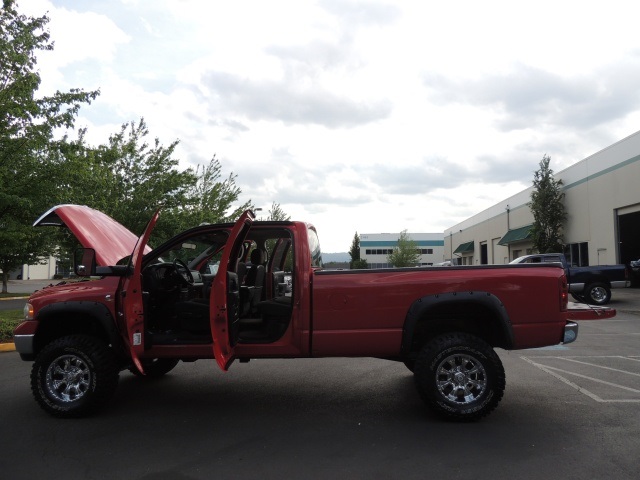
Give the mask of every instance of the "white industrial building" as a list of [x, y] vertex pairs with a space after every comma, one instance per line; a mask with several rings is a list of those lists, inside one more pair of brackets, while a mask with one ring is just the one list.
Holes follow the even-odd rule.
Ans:
[[[387, 257], [398, 245], [398, 240], [401, 233], [381, 233], [377, 234], [360, 234], [360, 258], [367, 261], [369, 268], [388, 268], [392, 267], [388, 262]], [[445, 251], [443, 233], [407, 233], [411, 240], [415, 242], [420, 255], [420, 265], [432, 265], [444, 261]]]
[[[563, 180], [567, 218], [563, 232], [566, 256], [573, 265], [599, 265], [625, 263], [640, 258], [640, 131], [556, 173], [554, 178]], [[527, 205], [532, 191], [531, 187], [444, 231], [445, 257], [465, 265], [488, 264], [505, 264], [521, 255], [531, 253], [533, 247], [530, 237], [530, 229], [533, 222], [533, 215]]]

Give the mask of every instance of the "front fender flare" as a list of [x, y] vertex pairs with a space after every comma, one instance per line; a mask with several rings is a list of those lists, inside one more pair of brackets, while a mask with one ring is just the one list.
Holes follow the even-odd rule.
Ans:
[[110, 344], [112, 345], [119, 351], [122, 346], [122, 340], [116, 324], [111, 312], [107, 306], [99, 302], [93, 301], [66, 301], [47, 305], [38, 312], [36, 318], [41, 326], [48, 325], [51, 319], [62, 319], [69, 314], [89, 317], [95, 321], [103, 331]]

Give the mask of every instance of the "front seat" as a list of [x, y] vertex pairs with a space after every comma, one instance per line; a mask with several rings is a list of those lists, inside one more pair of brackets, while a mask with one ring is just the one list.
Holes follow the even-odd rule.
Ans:
[[249, 301], [248, 310], [252, 312], [256, 312], [256, 307], [261, 298], [265, 280], [265, 267], [264, 265], [266, 257], [265, 252], [259, 249], [254, 249], [250, 255], [251, 264], [247, 266], [247, 272], [244, 281], [244, 286], [249, 288], [250, 294], [248, 300]]

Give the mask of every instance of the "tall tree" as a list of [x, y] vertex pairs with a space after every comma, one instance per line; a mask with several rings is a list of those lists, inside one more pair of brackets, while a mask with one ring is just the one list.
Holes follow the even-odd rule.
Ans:
[[366, 259], [361, 259], [360, 252], [360, 237], [356, 231], [351, 246], [348, 252], [351, 258], [349, 265], [350, 269], [364, 269], [368, 268], [368, 265]]
[[53, 45], [46, 27], [49, 20], [47, 16], [34, 18], [19, 14], [14, 0], [3, 0], [3, 7], [0, 11], [0, 115], [0, 268], [2, 272], [2, 291], [6, 293], [9, 272], [26, 263], [35, 263], [40, 257], [51, 253], [52, 247], [47, 234], [33, 230], [30, 225], [44, 209], [45, 205], [61, 185], [56, 185], [57, 178], [52, 175], [54, 167], [50, 162], [50, 151], [59, 144], [54, 139], [55, 130], [72, 128], [79, 108], [97, 97], [98, 91], [85, 92], [79, 89], [73, 89], [66, 93], [58, 92], [50, 96], [37, 97], [37, 93], [41, 82], [40, 74], [36, 68], [38, 51], [52, 51]]
[[550, 157], [545, 154], [540, 162], [538, 170], [534, 174], [533, 185], [534, 189], [531, 195], [531, 200], [528, 205], [532, 212], [534, 219], [531, 233], [534, 247], [539, 253], [547, 253], [562, 252], [563, 246], [562, 228], [566, 217], [566, 213], [564, 205], [564, 193], [562, 189], [563, 182], [554, 178], [553, 171], [550, 167]]
[[204, 223], [217, 223], [234, 221], [240, 216], [242, 212], [253, 207], [251, 200], [238, 204], [239, 198], [242, 191], [236, 183], [237, 174], [230, 173], [225, 179], [222, 175], [222, 164], [214, 155], [207, 165], [198, 165], [194, 173], [195, 183], [190, 184], [184, 193], [184, 197], [181, 204], [174, 205], [163, 214], [169, 221], [168, 225], [175, 230], [171, 234]]
[[269, 221], [288, 221], [292, 218], [281, 208], [280, 204], [274, 201], [269, 211], [269, 215], [267, 219]]
[[420, 255], [417, 249], [417, 243], [411, 239], [405, 228], [400, 234], [397, 245], [387, 257], [387, 262], [396, 267], [410, 267], [419, 264]]

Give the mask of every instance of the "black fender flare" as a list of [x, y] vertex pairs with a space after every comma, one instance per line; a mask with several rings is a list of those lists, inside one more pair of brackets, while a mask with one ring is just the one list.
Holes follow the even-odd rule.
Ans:
[[65, 301], [49, 304], [42, 308], [38, 313], [36, 317], [41, 326], [50, 326], [48, 319], [55, 318], [60, 318], [70, 314], [88, 317], [96, 321], [103, 331], [110, 344], [119, 352], [124, 348], [121, 337], [114, 318], [108, 307], [102, 303], [95, 301]]
[[403, 331], [401, 351], [403, 356], [409, 355], [412, 345], [415, 328], [417, 323], [422, 319], [428, 316], [428, 311], [438, 306], [449, 304], [454, 304], [467, 303], [471, 305], [480, 305], [493, 312], [498, 320], [501, 330], [501, 335], [505, 340], [504, 348], [508, 349], [512, 347], [514, 342], [514, 337], [512, 325], [505, 307], [498, 297], [488, 292], [482, 291], [464, 291], [462, 292], [449, 292], [425, 296], [418, 299], [411, 305], [406, 316]]

